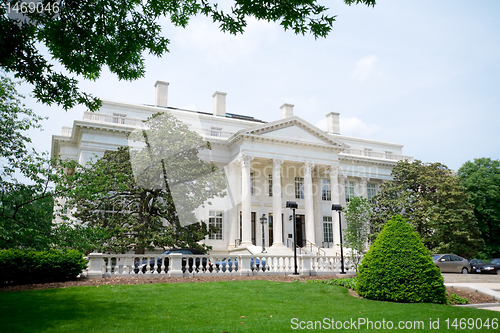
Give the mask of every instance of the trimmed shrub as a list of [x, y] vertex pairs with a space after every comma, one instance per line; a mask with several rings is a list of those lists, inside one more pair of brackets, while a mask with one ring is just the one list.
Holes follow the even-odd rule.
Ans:
[[413, 303], [420, 302], [439, 303], [446, 304], [446, 291], [439, 268], [433, 262], [428, 251], [412, 228], [401, 216], [397, 215], [387, 223], [365, 256], [361, 264], [357, 278], [356, 289], [359, 295], [366, 298], [376, 300]]
[[0, 284], [13, 284], [40, 283], [75, 279], [85, 268], [87, 264], [87, 260], [83, 258], [82, 252], [74, 250], [60, 250], [38, 251], [15, 249], [8, 249], [6, 250], [0, 250]]

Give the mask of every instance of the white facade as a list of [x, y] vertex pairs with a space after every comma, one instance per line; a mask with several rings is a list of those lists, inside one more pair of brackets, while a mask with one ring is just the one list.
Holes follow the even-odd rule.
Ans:
[[212, 204], [197, 208], [196, 214], [199, 219], [221, 227], [219, 233], [207, 237], [206, 244], [212, 246], [212, 253], [221, 254], [247, 250], [253, 253], [260, 253], [263, 240], [261, 218], [265, 216], [264, 231], [264, 244], [269, 254], [289, 254], [293, 245], [293, 224], [290, 218], [292, 211], [285, 207], [287, 201], [297, 202], [297, 244], [310, 253], [322, 252], [332, 254], [338, 253], [339, 235], [338, 213], [330, 211], [332, 203], [344, 205], [351, 195], [371, 198], [383, 181], [391, 179], [390, 173], [397, 161], [403, 159], [412, 161], [412, 157], [402, 155], [402, 145], [340, 135], [339, 114], [333, 112], [327, 113], [328, 132], [324, 132], [301, 118], [293, 115], [293, 104], [282, 104], [280, 119], [267, 123], [255, 119], [226, 112], [226, 93], [214, 92], [214, 109], [212, 113], [183, 110], [167, 106], [168, 83], [159, 81], [155, 84], [156, 92], [155, 106], [143, 105], [106, 101], [98, 113], [85, 113], [82, 121], [75, 120], [72, 128], [64, 127], [61, 135], [54, 135], [52, 141], [52, 157], [71, 158], [83, 164], [95, 155], [102, 157], [105, 151], [128, 145], [126, 134], [140, 127], [143, 120], [158, 112], [167, 112], [175, 116], [212, 143], [209, 159], [225, 170], [228, 189], [228, 196], [212, 200]]

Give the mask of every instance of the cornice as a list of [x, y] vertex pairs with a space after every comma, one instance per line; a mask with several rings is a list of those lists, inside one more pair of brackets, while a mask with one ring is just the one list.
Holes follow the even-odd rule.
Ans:
[[[237, 132], [230, 137], [227, 142], [231, 145], [235, 144], [244, 139], [248, 139], [266, 141], [297, 145], [331, 149], [338, 150], [339, 152], [350, 147], [344, 143], [333, 139], [329, 136], [323, 133], [318, 129], [301, 118], [295, 116], [288, 118], [279, 120], [259, 125], [249, 129], [244, 129]], [[261, 136], [264, 134], [269, 133], [282, 128], [286, 128], [295, 125], [302, 128], [308, 132], [321, 139], [327, 141], [323, 144], [296, 140], [265, 137]], [[330, 145], [326, 143], [326, 142], [330, 143]]]
[[365, 164], [377, 165], [390, 166], [392, 167], [396, 165], [398, 161], [394, 160], [386, 160], [378, 159], [367, 157], [363, 158], [363, 157], [356, 156], [340, 155], [339, 153], [338, 157], [339, 161], [346, 161], [354, 163]]
[[337, 146], [331, 146], [331, 145], [295, 140], [272, 138], [268, 137], [264, 137], [257, 135], [241, 134], [234, 138], [228, 140], [227, 144], [230, 146], [237, 144], [240, 142], [245, 141], [245, 139], [249, 139], [253, 141], [269, 142], [276, 143], [289, 144], [298, 146], [311, 147], [332, 150], [339, 152], [343, 151], [344, 149]]

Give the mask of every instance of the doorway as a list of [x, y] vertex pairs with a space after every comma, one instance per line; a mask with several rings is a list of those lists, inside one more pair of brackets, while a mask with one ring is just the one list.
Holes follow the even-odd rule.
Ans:
[[[256, 225], [255, 221], [256, 217], [256, 212], [251, 212], [251, 241], [253, 245], [256, 245]], [[240, 239], [241, 241], [242, 239], [242, 212], [240, 211], [239, 235]]]
[[301, 247], [304, 247], [306, 242], [305, 233], [305, 215], [296, 215], [296, 223], [297, 241], [297, 245]]

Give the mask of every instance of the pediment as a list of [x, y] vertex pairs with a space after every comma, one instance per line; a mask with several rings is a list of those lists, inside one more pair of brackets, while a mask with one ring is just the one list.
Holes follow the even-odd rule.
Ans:
[[292, 142], [309, 145], [317, 145], [335, 147], [342, 149], [349, 148], [349, 146], [342, 142], [334, 139], [316, 127], [296, 116], [276, 121], [259, 125], [250, 129], [242, 130], [235, 134], [234, 138], [244, 136], [250, 136], [254, 138], [259, 138], [267, 140], [272, 140]]
[[323, 144], [327, 143], [324, 139], [320, 138], [312, 133], [296, 125], [279, 128], [273, 131], [261, 134], [264, 137], [274, 138], [286, 140], [292, 140], [305, 141], [315, 143]]

